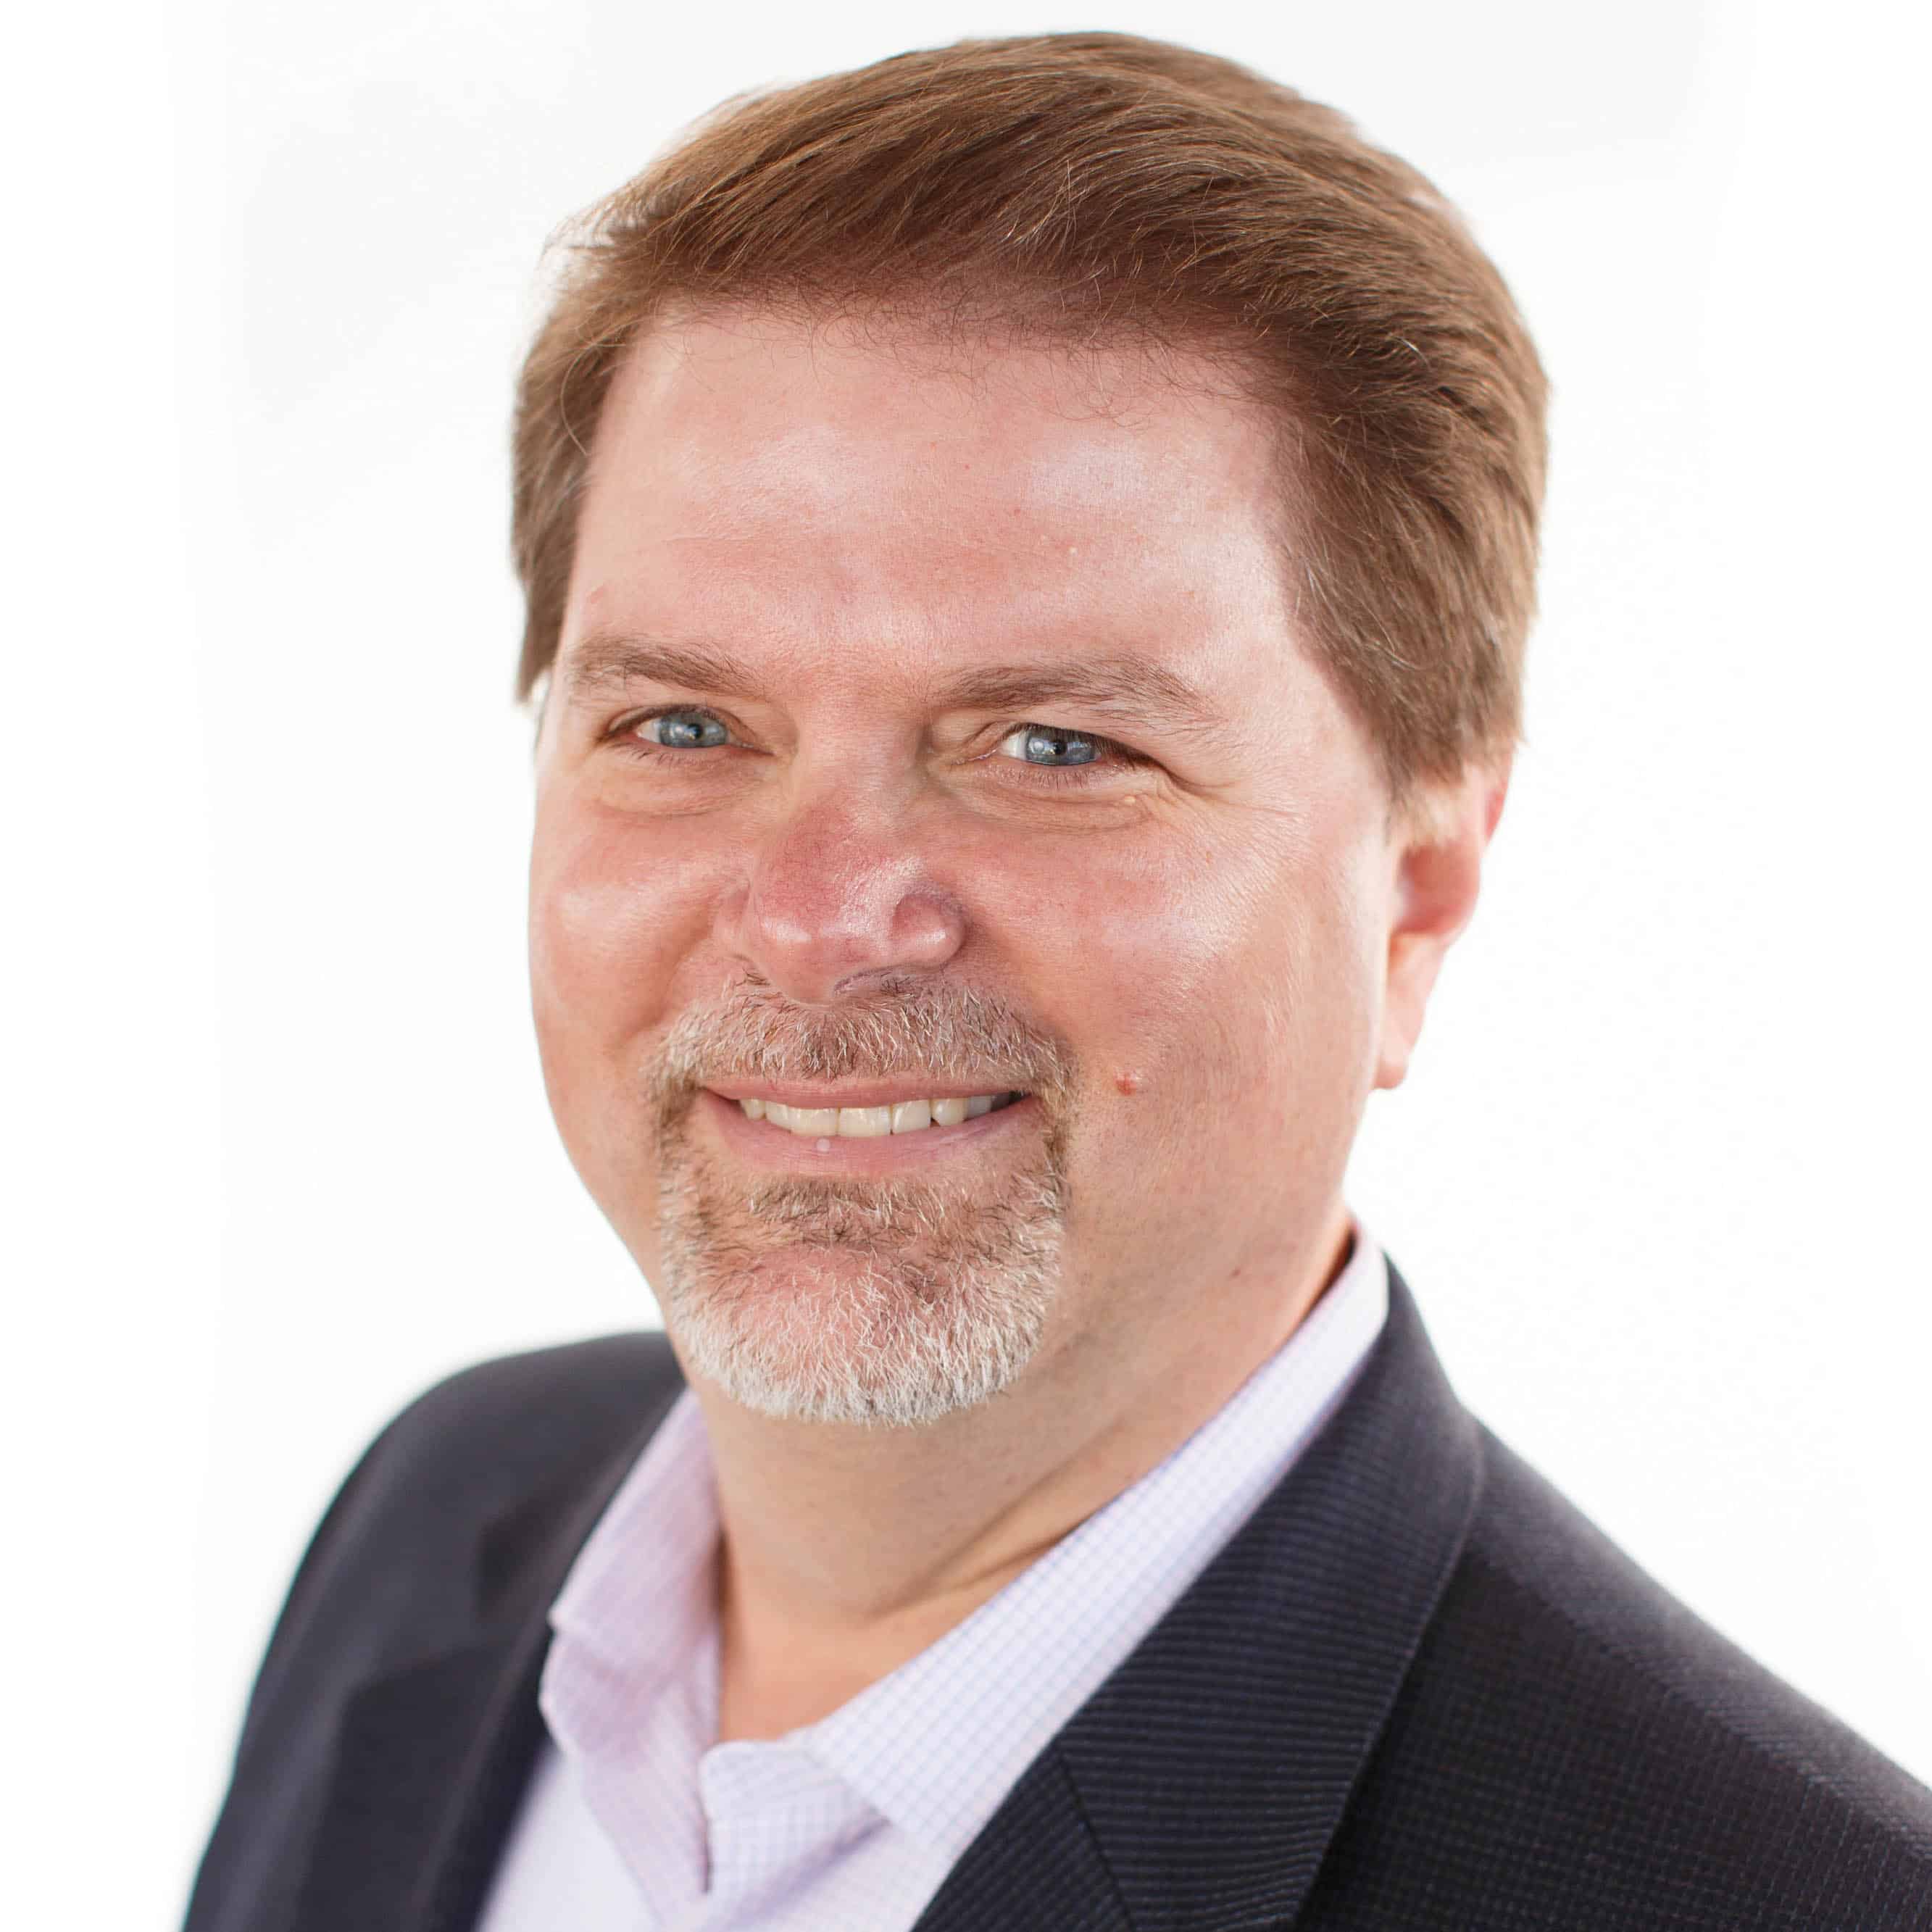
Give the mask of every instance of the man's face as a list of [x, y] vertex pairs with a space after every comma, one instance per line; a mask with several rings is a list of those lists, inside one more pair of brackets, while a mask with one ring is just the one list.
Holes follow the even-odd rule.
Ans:
[[[597, 432], [563, 635], [542, 728], [531, 920], [535, 1011], [552, 1106], [578, 1172], [657, 1291], [688, 1370], [759, 1410], [824, 1419], [920, 1423], [993, 1394], [1046, 1360], [1130, 1374], [1281, 1283], [1336, 1226], [1345, 1160], [1382, 1057], [1394, 884], [1386, 794], [1367, 738], [1297, 640], [1280, 542], [1279, 470], [1262, 420], [1250, 404], [1157, 372], [1132, 349], [1075, 357], [1046, 347], [947, 358], [931, 344], [760, 319], [688, 320], [644, 341], [616, 381]], [[797, 1108], [789, 1125], [750, 1117], [746, 1100]], [[992, 1111], [920, 1106], [996, 1096]]]

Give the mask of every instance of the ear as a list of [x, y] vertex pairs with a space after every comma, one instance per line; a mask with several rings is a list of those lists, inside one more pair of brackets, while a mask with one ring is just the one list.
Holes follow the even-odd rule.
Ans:
[[1421, 1029], [1426, 1003], [1447, 952], [1473, 915], [1480, 886], [1482, 860], [1502, 814], [1510, 772], [1508, 756], [1498, 763], [1470, 766], [1457, 781], [1432, 788], [1392, 821], [1389, 854], [1394, 872], [1383, 1009], [1375, 1086], [1393, 1089], [1403, 1080]]

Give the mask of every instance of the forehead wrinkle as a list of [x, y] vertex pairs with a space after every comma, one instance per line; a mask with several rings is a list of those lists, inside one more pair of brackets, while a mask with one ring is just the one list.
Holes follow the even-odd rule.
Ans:
[[[1232, 419], [1271, 446], [1272, 424], [1208, 344], [1190, 353], [1153, 346], [1134, 335], [1082, 349], [1057, 338], [968, 343], [956, 331], [857, 313], [814, 317], [752, 307], [691, 308], [660, 322], [632, 347], [616, 379], [610, 414], [654, 414], [675, 444], [680, 472], [725, 488], [732, 521], [752, 506], [776, 507], [787, 523], [850, 520], [854, 497], [874, 509], [885, 496], [916, 496], [940, 485], [956, 496], [988, 442], [1005, 452], [1029, 421], [1019, 471], [1008, 464], [999, 507], [1063, 511], [1087, 518], [1111, 506], [1140, 514], [1143, 461], [1108, 476], [1092, 443], [1135, 445], [1164, 422], [1169, 431], [1160, 464], [1167, 479], [1200, 496], [1196, 512], [1209, 514], [1228, 490], [1229, 454], [1219, 433]], [[872, 397], [883, 388], [892, 402], [883, 416], [854, 420], [852, 392]], [[747, 447], [709, 452], [721, 423], [734, 430], [756, 427]], [[842, 473], [838, 456], [870, 460], [859, 484]]]

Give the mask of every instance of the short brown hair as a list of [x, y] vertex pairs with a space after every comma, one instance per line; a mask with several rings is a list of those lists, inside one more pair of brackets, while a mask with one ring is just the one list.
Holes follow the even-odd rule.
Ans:
[[518, 692], [526, 697], [557, 651], [590, 447], [611, 377], [639, 334], [672, 304], [831, 313], [904, 306], [946, 326], [1013, 326], [1098, 344], [1127, 335], [1216, 353], [1275, 416], [1293, 484], [1289, 561], [1305, 634], [1376, 742], [1395, 795], [1509, 749], [1520, 732], [1521, 660], [1531, 615], [1544, 457], [1544, 377], [1502, 278], [1442, 197], [1408, 165], [1364, 142], [1342, 116], [1229, 61], [1120, 34], [1082, 33], [957, 43], [726, 104], [574, 226], [557, 295], [523, 368], [514, 424], [514, 554], [528, 603]]

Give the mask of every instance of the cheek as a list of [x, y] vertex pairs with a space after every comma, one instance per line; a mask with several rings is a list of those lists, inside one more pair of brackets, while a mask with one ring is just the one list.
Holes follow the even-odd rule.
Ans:
[[676, 961], [689, 952], [694, 933], [705, 924], [707, 898], [664, 842], [640, 834], [638, 826], [593, 813], [540, 811], [532, 851], [530, 886], [530, 960], [533, 1004], [538, 1033], [547, 1056], [556, 1048], [617, 1046], [661, 1016], [670, 998]]
[[1060, 1024], [1086, 1055], [1089, 1100], [1080, 1134], [1083, 1156], [1104, 1163], [1215, 1168], [1232, 1156], [1237, 1164], [1327, 1144], [1358, 1112], [1367, 1090], [1374, 1042], [1376, 950], [1367, 896], [1352, 846], [1286, 819], [1258, 820], [1214, 848], [1177, 840], [1078, 889], [1042, 954], [1042, 984], [1067, 989]]

